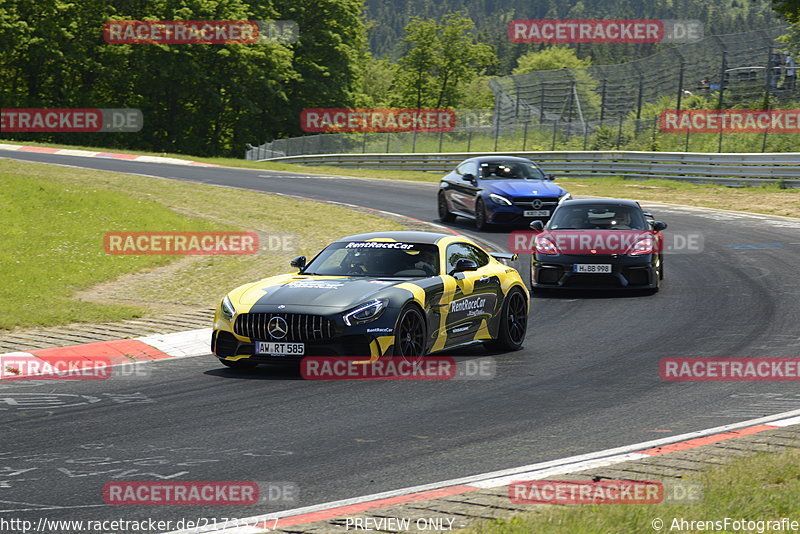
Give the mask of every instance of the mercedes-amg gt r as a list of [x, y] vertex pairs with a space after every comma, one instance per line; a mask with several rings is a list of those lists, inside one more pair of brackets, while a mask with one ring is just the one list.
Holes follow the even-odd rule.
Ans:
[[349, 236], [332, 243], [309, 262], [302, 256], [291, 261], [297, 272], [268, 278], [238, 287], [223, 298], [216, 310], [211, 346], [213, 354], [226, 366], [247, 367], [262, 362], [297, 360], [304, 356], [365, 356], [372, 360], [385, 356], [422, 356], [426, 354], [480, 341], [487, 343], [494, 350], [518, 350], [525, 340], [530, 294], [517, 270], [497, 260], [515, 260], [517, 255], [486, 252], [468, 238], [445, 234], [406, 231], [372, 233]]

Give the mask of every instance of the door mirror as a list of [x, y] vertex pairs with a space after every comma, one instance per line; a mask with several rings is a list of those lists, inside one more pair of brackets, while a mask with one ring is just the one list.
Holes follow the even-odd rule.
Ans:
[[478, 269], [478, 265], [474, 260], [466, 258], [462, 258], [457, 260], [454, 267], [450, 273], [451, 276], [460, 273], [468, 271], [474, 271]]
[[556, 180], [556, 176], [552, 174], [546, 174], [545, 177], [547, 180], [554, 181]]
[[529, 226], [533, 231], [538, 232], [542, 232], [544, 228], [544, 223], [540, 220], [535, 220], [531, 222]]
[[652, 225], [653, 230], [656, 231], [662, 231], [666, 229], [668, 225], [664, 222], [659, 221], [655, 221]]
[[471, 183], [475, 183], [476, 181], [476, 176], [470, 173], [467, 173], [463, 175], [463, 179]]
[[292, 267], [293, 267], [297, 268], [301, 270], [306, 267], [306, 262], [307, 260], [305, 256], [299, 256], [291, 260], [290, 265]]

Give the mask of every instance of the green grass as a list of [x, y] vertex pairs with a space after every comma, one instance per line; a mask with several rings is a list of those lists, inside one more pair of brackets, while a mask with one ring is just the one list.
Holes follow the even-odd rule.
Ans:
[[[335, 206], [247, 191], [177, 181], [0, 159], [0, 223], [5, 230], [0, 259], [0, 329], [38, 325], [56, 325], [74, 322], [99, 322], [140, 316], [151, 312], [213, 306], [219, 297], [241, 283], [288, 271], [288, 260], [297, 255], [313, 255], [333, 239], [359, 231], [402, 229], [400, 225], [375, 216]], [[269, 252], [264, 246], [255, 256], [108, 256], [103, 249], [103, 234], [115, 230], [187, 231], [192, 230], [249, 230], [258, 232], [263, 240], [273, 233], [295, 235], [295, 250]]]
[[790, 452], [778, 454], [764, 454], [737, 460], [723, 467], [704, 472], [696, 477], [681, 480], [701, 482], [704, 493], [703, 499], [700, 503], [642, 505], [632, 504], [549, 507], [538, 513], [521, 515], [509, 520], [493, 521], [462, 531], [466, 534], [523, 534], [536, 533], [559, 534], [625, 534], [654, 533], [653, 520], [659, 518], [665, 523], [662, 532], [699, 532], [700, 530], [670, 529], [674, 520], [722, 520], [726, 518], [752, 520], [779, 520], [783, 518], [800, 521], [800, 453]]

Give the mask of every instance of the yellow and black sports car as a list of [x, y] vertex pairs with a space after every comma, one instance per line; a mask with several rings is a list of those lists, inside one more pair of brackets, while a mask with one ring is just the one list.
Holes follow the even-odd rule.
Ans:
[[418, 356], [478, 341], [488, 342], [492, 349], [518, 350], [525, 340], [529, 304], [529, 293], [517, 270], [501, 263], [497, 259], [515, 259], [515, 255], [486, 252], [468, 238], [438, 233], [401, 231], [361, 234], [343, 238], [328, 246], [309, 262], [302, 255], [291, 262], [300, 272], [268, 278], [241, 286], [224, 297], [216, 310], [211, 348], [222, 363], [231, 367], [249, 367], [261, 362], [298, 360], [303, 356], [364, 356], [374, 360], [382, 356]]

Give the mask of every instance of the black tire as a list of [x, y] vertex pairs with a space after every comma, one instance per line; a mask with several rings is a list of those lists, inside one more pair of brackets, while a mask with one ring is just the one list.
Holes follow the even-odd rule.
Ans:
[[527, 328], [529, 307], [526, 301], [524, 292], [517, 288], [513, 288], [509, 293], [504, 300], [501, 315], [497, 339], [490, 342], [486, 343], [486, 347], [494, 351], [503, 351], [507, 352], [521, 349], [524, 343]]
[[484, 203], [480, 197], [476, 202], [475, 207], [475, 224], [478, 230], [486, 230], [490, 227], [490, 223], [486, 222], [486, 213]]
[[247, 360], [241, 360], [233, 361], [229, 360], [219, 359], [220, 363], [230, 368], [240, 370], [247, 370], [254, 369], [258, 363]]
[[404, 307], [399, 314], [395, 330], [395, 338], [393, 350], [393, 356], [416, 361], [425, 356], [426, 351], [427, 331], [425, 317], [418, 307], [410, 303]]
[[659, 279], [662, 280], [664, 279], [664, 273], [663, 256], [659, 255]]
[[445, 222], [452, 222], [455, 220], [456, 216], [452, 213], [449, 210], [444, 192], [440, 191], [438, 195], [438, 213], [440, 221]]

